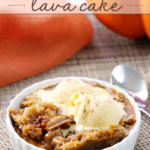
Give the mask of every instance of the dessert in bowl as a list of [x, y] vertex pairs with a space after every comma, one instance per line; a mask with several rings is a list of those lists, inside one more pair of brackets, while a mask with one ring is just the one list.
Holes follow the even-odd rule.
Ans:
[[131, 97], [125, 92], [119, 88], [108, 83], [100, 80], [81, 77], [80, 78], [74, 77], [69, 77], [65, 78], [59, 78], [47, 80], [33, 85], [20, 93], [16, 97], [11, 103], [7, 112], [6, 119], [7, 127], [13, 148], [16, 150], [40, 150], [44, 149], [51, 150], [95, 150], [99, 149], [112, 150], [133, 150], [140, 128], [141, 120], [141, 116], [137, 106], [132, 97]]

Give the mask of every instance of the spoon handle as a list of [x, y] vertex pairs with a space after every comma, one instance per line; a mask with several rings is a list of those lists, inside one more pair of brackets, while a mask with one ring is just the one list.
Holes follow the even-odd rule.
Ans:
[[148, 116], [150, 119], [150, 111], [146, 108], [139, 108], [141, 112], [142, 112]]

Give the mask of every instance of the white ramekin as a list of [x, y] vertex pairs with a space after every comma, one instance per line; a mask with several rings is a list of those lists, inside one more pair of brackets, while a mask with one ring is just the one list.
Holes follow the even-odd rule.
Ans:
[[136, 115], [136, 123], [133, 129], [127, 137], [120, 142], [111, 147], [104, 149], [105, 150], [133, 150], [137, 139], [140, 128], [141, 122], [141, 114], [139, 110], [137, 105], [132, 97], [124, 91], [117, 87], [108, 83], [97, 79], [93, 79], [84, 77], [60, 77], [58, 78], [46, 80], [42, 82], [37, 83], [25, 89], [20, 93], [11, 101], [10, 105], [7, 110], [6, 118], [6, 122], [7, 128], [10, 138], [10, 140], [14, 150], [44, 150], [36, 147], [26, 142], [26, 141], [19, 137], [19, 136], [15, 131], [12, 125], [12, 122], [9, 114], [9, 110], [12, 105], [13, 110], [14, 109], [17, 109], [15, 108], [20, 107], [21, 102], [24, 100], [27, 95], [31, 94], [37, 90], [37, 89], [44, 88], [54, 85], [58, 83], [67, 78], [76, 78], [80, 79], [84, 81], [93, 82], [99, 83], [101, 85], [112, 88], [116, 89], [119, 92], [123, 93], [130, 101], [134, 107]]

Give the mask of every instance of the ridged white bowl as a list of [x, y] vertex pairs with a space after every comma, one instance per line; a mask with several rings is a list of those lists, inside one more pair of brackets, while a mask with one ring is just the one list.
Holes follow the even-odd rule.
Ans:
[[108, 83], [97, 79], [93, 79], [84, 77], [60, 77], [58, 78], [46, 80], [42, 82], [37, 83], [25, 89], [20, 93], [11, 101], [10, 105], [7, 110], [6, 119], [7, 128], [10, 138], [10, 140], [14, 150], [44, 150], [40, 148], [38, 148], [28, 143], [19, 136], [15, 131], [12, 125], [12, 122], [9, 114], [9, 110], [12, 105], [13, 110], [20, 106], [21, 103], [26, 96], [33, 93], [34, 92], [38, 89], [43, 88], [54, 85], [58, 83], [67, 78], [76, 78], [80, 79], [84, 81], [93, 82], [99, 83], [101, 85], [112, 88], [116, 89], [119, 92], [123, 93], [130, 101], [134, 107], [136, 115], [136, 124], [135, 124], [133, 129], [127, 137], [120, 142], [111, 147], [103, 149], [106, 150], [133, 150], [137, 139], [140, 128], [141, 122], [141, 114], [133, 98], [128, 94], [124, 91], [117, 87]]

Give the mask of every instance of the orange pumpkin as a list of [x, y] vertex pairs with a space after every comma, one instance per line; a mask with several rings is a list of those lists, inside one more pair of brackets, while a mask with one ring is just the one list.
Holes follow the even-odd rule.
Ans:
[[[42, 72], [58, 65], [66, 60], [90, 42], [92, 38], [93, 32], [91, 23], [88, 18], [84, 15], [0, 15], [0, 78], [1, 76], [0, 82], [0, 86], [31, 76]], [[48, 18], [46, 19], [37, 19], [35, 18]], [[32, 19], [26, 19], [30, 17]], [[66, 3], [66, 1], [63, 2]]]
[[143, 24], [146, 34], [149, 38], [150, 40], [150, 15], [149, 15], [143, 14], [145, 15], [140, 15], [142, 16], [142, 20]]
[[[149, 37], [150, 39], [150, 28], [149, 23], [150, 25], [150, 20], [149, 15], [140, 15], [122, 14], [95, 14], [95, 15], [101, 23], [102, 23], [107, 27], [113, 31], [123, 36], [130, 38], [138, 38], [142, 37], [147, 34]], [[87, 0], [87, 2], [89, 5], [93, 3], [97, 4], [97, 5], [101, 2], [98, 0]]]

